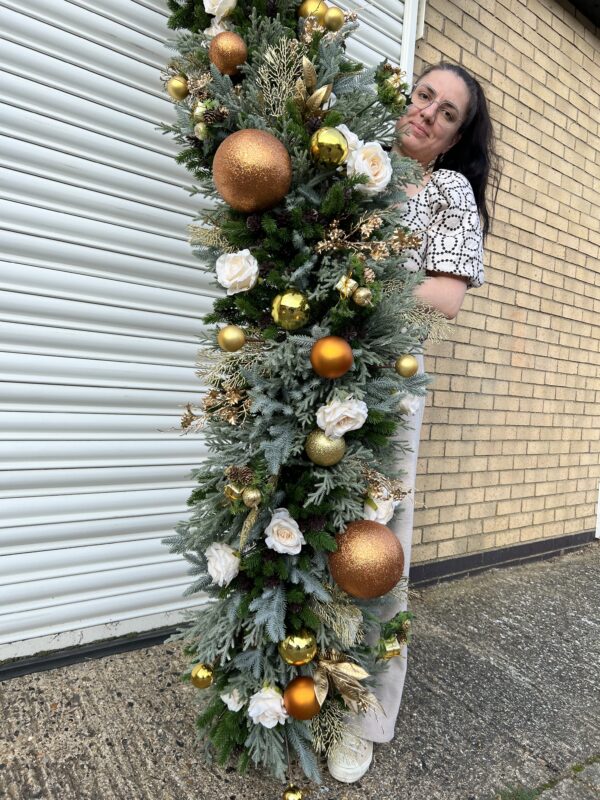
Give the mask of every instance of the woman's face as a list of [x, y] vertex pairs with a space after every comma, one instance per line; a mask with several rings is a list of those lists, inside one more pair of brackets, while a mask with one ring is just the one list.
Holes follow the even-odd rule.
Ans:
[[436, 69], [430, 72], [419, 80], [413, 93], [413, 101], [404, 116], [398, 120], [397, 130], [402, 133], [400, 148], [402, 153], [418, 161], [425, 167], [442, 153], [450, 149], [460, 138], [459, 129], [467, 114], [469, 103], [469, 91], [463, 79], [452, 71]]

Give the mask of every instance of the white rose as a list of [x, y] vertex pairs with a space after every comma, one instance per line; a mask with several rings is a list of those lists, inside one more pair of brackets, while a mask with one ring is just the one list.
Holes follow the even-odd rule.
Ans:
[[208, 572], [214, 583], [222, 587], [226, 586], [236, 577], [239, 572], [240, 559], [229, 545], [223, 543], [215, 542], [209, 546], [205, 552]]
[[371, 521], [375, 521], [385, 525], [391, 520], [398, 502], [391, 499], [372, 498], [370, 495], [368, 501], [364, 505], [364, 518]]
[[207, 14], [213, 15], [219, 21], [229, 15], [236, 6], [237, 0], [204, 0], [204, 8]]
[[296, 521], [290, 516], [288, 510], [284, 508], [279, 508], [274, 511], [270, 522], [265, 531], [265, 542], [268, 547], [280, 553], [289, 554], [298, 554], [305, 543], [305, 540]]
[[220, 18], [215, 17], [211, 22], [210, 26], [204, 30], [204, 34], [209, 37], [213, 37], [225, 31], [229, 30], [227, 23], [224, 23]]
[[375, 195], [385, 190], [392, 177], [392, 166], [390, 158], [378, 142], [369, 142], [350, 152], [347, 162], [347, 172], [349, 176], [359, 175], [366, 175], [369, 179], [368, 183], [359, 185], [355, 188], [363, 193], [369, 195]]
[[415, 395], [409, 394], [403, 396], [400, 401], [398, 405], [398, 410], [404, 412], [405, 414], [412, 415], [416, 414], [419, 408], [420, 404], [421, 398]]
[[238, 689], [234, 688], [230, 693], [225, 693], [220, 695], [221, 700], [222, 700], [230, 711], [238, 712], [244, 705], [245, 701], [241, 699]]
[[280, 723], [284, 723], [288, 716], [283, 703], [283, 698], [281, 694], [273, 688], [265, 688], [255, 693], [250, 699], [248, 707], [248, 713], [254, 724], [261, 724], [267, 728], [272, 728]]
[[258, 262], [247, 248], [238, 252], [221, 255], [216, 262], [216, 273], [218, 282], [227, 289], [227, 294], [231, 295], [250, 290], [256, 284], [259, 273]]
[[350, 397], [344, 400], [333, 400], [328, 404], [319, 408], [316, 419], [318, 425], [325, 433], [328, 438], [340, 439], [346, 432], [359, 429], [364, 425], [368, 415], [368, 406], [363, 402]]
[[335, 128], [342, 133], [346, 139], [348, 143], [349, 153], [353, 153], [356, 149], [363, 146], [364, 142], [358, 138], [358, 136], [348, 129], [348, 128], [344, 123], [339, 125]]

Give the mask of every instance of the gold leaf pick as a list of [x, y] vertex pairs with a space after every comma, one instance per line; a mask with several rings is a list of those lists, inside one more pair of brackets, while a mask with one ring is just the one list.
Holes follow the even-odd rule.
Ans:
[[315, 695], [320, 706], [322, 706], [327, 696], [329, 688], [329, 681], [325, 669], [319, 666], [313, 675], [314, 687]]
[[258, 507], [253, 507], [247, 516], [244, 522], [241, 530], [240, 535], [239, 549], [242, 550], [248, 538], [251, 529], [255, 523], [258, 516], [259, 511]]
[[306, 105], [307, 111], [313, 113], [319, 110], [322, 106], [329, 98], [333, 88], [333, 84], [327, 84], [327, 85], [316, 90], [308, 99]]
[[315, 90], [317, 82], [317, 75], [316, 70], [312, 62], [305, 56], [302, 58], [303, 78], [304, 83], [308, 92], [312, 92]]

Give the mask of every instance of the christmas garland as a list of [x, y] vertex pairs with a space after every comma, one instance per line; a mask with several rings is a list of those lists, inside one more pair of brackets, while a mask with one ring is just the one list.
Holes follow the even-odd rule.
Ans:
[[[194, 475], [197, 485], [190, 498], [191, 515], [166, 542], [191, 563], [195, 578], [188, 593], [204, 592], [212, 599], [180, 634], [192, 663], [185, 677], [205, 694], [206, 704], [197, 724], [215, 748], [220, 764], [236, 757], [241, 770], [253, 762], [285, 780], [293, 755], [309, 780], [319, 781], [319, 759], [341, 738], [345, 715], [379, 707], [371, 687], [390, 657], [401, 657], [410, 633], [410, 611], [383, 623], [379, 616], [387, 597], [407, 592], [401, 545], [387, 525], [412, 492], [395, 469], [399, 453], [393, 434], [408, 425], [415, 396], [424, 396], [429, 377], [416, 371], [423, 340], [443, 330], [440, 314], [417, 304], [413, 293], [423, 275], [399, 268], [405, 250], [419, 241], [400, 222], [405, 185], [419, 179], [416, 163], [389, 150], [395, 139], [394, 123], [405, 107], [407, 87], [399, 70], [386, 63], [369, 69], [345, 56], [345, 41], [358, 27], [356, 15], [315, 0], [221, 0], [168, 0], [171, 27], [183, 29], [173, 43], [176, 54], [162, 76], [177, 113], [176, 124], [161, 126], [183, 147], [177, 159], [194, 174], [198, 192], [217, 201], [190, 229], [191, 245], [225, 293], [205, 318], [198, 372], [208, 389], [197, 406], [189, 404], [181, 422], [185, 431], [202, 431], [209, 455]], [[284, 796], [301, 798], [301, 790], [289, 786]]]

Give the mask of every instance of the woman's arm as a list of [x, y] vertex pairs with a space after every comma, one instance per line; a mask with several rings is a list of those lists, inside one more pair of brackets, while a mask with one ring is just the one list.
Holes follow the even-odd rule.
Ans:
[[467, 277], [452, 275], [446, 273], [427, 271], [425, 280], [415, 289], [415, 296], [428, 305], [438, 310], [448, 319], [455, 318], [462, 305], [466, 293], [468, 281]]

